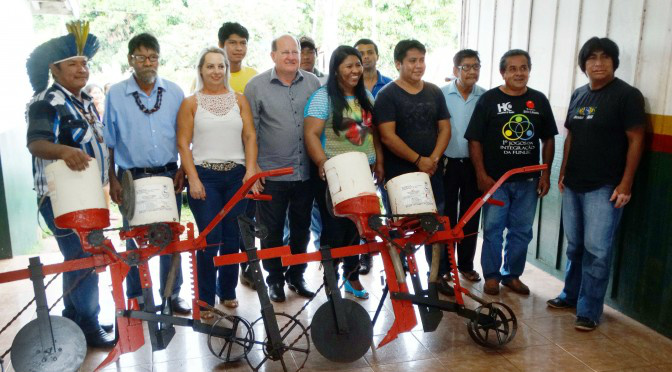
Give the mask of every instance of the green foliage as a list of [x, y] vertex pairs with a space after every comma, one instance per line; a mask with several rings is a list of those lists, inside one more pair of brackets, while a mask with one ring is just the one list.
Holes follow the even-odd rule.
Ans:
[[[196, 59], [202, 47], [217, 45], [217, 31], [223, 22], [236, 21], [244, 25], [250, 32], [249, 50], [245, 63], [262, 71], [272, 66], [269, 56], [271, 40], [283, 33], [295, 35], [311, 35], [319, 45], [334, 47], [341, 43], [351, 45], [360, 38], [372, 38], [380, 47], [379, 67], [386, 74], [396, 76], [391, 52], [398, 41], [405, 38], [416, 38], [426, 45], [429, 52], [438, 47], [456, 48], [459, 23], [459, 0], [262, 0], [245, 2], [226, 0], [155, 0], [147, 1], [125, 0], [82, 0], [80, 18], [91, 21], [91, 31], [100, 38], [101, 48], [92, 63], [92, 80], [101, 83], [120, 80], [128, 75], [127, 44], [131, 37], [142, 32], [150, 32], [158, 38], [161, 44], [161, 75], [188, 89], [194, 79]], [[55, 16], [35, 16], [35, 28], [40, 42], [65, 33], [64, 23], [70, 18]], [[336, 30], [326, 32], [323, 28], [332, 23], [336, 16]], [[336, 33], [335, 41], [328, 42], [324, 37]]]

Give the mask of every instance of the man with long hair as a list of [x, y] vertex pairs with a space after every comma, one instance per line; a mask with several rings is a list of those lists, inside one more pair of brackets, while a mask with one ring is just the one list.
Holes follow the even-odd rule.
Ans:
[[567, 261], [564, 289], [558, 297], [547, 302], [549, 307], [556, 308], [576, 307], [576, 330], [591, 331], [597, 327], [602, 313], [611, 267], [612, 248], [616, 230], [623, 212], [623, 208], [630, 200], [634, 176], [643, 152], [645, 129], [644, 97], [640, 91], [614, 76], [619, 64], [619, 48], [611, 39], [593, 37], [584, 44], [579, 52], [578, 65], [589, 79], [589, 83], [575, 90], [571, 97], [565, 125], [568, 131], [564, 144], [564, 157], [560, 172], [558, 186], [563, 195], [562, 215], [564, 231], [567, 238]]

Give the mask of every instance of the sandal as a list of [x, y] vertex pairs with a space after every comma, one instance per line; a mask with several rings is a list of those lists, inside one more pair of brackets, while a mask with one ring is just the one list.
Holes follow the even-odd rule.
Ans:
[[472, 282], [478, 282], [482, 279], [481, 278], [478, 272], [474, 270], [470, 270], [472, 271], [460, 271], [461, 274], [468, 280]]
[[239, 303], [237, 299], [229, 299], [227, 300], [222, 300], [221, 302], [225, 307], [230, 308], [237, 308], [239, 305]]
[[203, 323], [210, 324], [214, 324], [215, 320], [216, 320], [216, 316], [212, 311], [206, 310], [201, 310], [200, 314], [201, 322]]
[[365, 289], [359, 290], [353, 288], [351, 284], [348, 280], [344, 278], [345, 283], [344, 284], [345, 292], [353, 295], [357, 298], [362, 299], [368, 299], [369, 297], [369, 293]]

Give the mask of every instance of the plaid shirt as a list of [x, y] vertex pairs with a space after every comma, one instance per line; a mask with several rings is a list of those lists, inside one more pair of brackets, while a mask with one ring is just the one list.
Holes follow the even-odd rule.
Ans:
[[[103, 125], [90, 97], [84, 93], [81, 94], [81, 101], [56, 82], [51, 87], [34, 96], [27, 106], [26, 119], [28, 124], [27, 137], [28, 144], [37, 140], [45, 140], [50, 142], [79, 148], [97, 160], [103, 184], [108, 183], [109, 155], [107, 147], [103, 141]], [[33, 156], [34, 189], [39, 197], [48, 194], [45, 167], [55, 161], [40, 158]], [[87, 116], [96, 121], [92, 124], [88, 124]], [[82, 126], [82, 122], [87, 124]]]

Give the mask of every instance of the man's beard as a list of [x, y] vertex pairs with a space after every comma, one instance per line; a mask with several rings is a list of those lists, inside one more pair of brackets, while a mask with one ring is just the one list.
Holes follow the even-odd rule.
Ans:
[[136, 71], [136, 77], [141, 81], [146, 84], [151, 84], [155, 83], [157, 76], [157, 71], [155, 70], [149, 69], [148, 69], [140, 71]]

